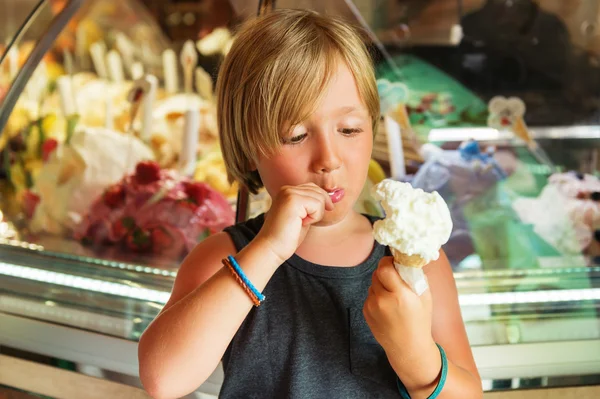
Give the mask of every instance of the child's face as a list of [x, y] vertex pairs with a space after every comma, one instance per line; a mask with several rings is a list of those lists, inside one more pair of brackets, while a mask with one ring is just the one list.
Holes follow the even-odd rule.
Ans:
[[371, 117], [361, 100], [352, 74], [345, 64], [340, 62], [336, 72], [329, 83], [322, 101], [311, 116], [288, 132], [283, 132], [283, 143], [279, 152], [273, 156], [260, 158], [257, 167], [264, 186], [271, 196], [275, 196], [283, 185], [298, 185], [312, 182], [329, 192], [335, 191], [332, 197], [335, 204], [335, 210], [325, 213], [325, 218], [317, 225], [330, 225], [341, 221], [353, 207], [365, 183], [372, 150], [373, 137]]

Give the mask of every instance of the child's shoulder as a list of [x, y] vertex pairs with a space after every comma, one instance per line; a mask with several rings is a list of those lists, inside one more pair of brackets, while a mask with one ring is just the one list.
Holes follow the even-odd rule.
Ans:
[[232, 230], [243, 229], [248, 229], [253, 231], [260, 230], [264, 222], [265, 216], [265, 212], [247, 220], [237, 223], [225, 228], [223, 231], [228, 232]]
[[207, 238], [198, 244], [188, 255], [179, 267], [169, 302], [165, 306], [163, 311], [201, 285], [218, 271], [222, 266], [222, 260], [228, 256], [236, 253], [235, 245], [229, 235], [224, 232], [220, 232]]
[[261, 229], [264, 223], [264, 213], [255, 217], [228, 227], [223, 230], [229, 237], [233, 243], [237, 251], [239, 251], [255, 238]]
[[194, 248], [183, 261], [178, 272], [173, 292], [172, 297], [179, 297], [185, 295], [202, 284], [218, 271], [222, 266], [222, 260], [229, 255], [235, 255], [253, 239], [260, 230], [264, 221], [264, 215], [262, 214], [254, 218], [228, 227], [223, 230], [223, 231], [210, 236], [198, 244]]

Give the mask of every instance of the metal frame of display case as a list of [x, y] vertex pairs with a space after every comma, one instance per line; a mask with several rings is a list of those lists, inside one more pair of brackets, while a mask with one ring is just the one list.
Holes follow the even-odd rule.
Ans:
[[[55, 17], [29, 55], [22, 67], [17, 74], [4, 99], [0, 111], [0, 133], [2, 132], [7, 122], [9, 117], [21, 94], [38, 65], [45, 55], [54, 44], [55, 40], [67, 24], [81, 7], [87, 0], [69, 0], [59, 14]], [[11, 46], [17, 42], [12, 41]], [[11, 47], [8, 47], [7, 54]]]
[[[137, 343], [132, 341], [9, 314], [0, 313], [0, 344], [26, 351], [67, 360], [77, 363], [136, 377], [139, 376], [137, 357]], [[519, 379], [540, 378], [536, 386], [543, 386], [543, 379], [557, 377], [591, 375], [600, 375], [600, 340], [568, 341], [542, 343], [477, 346], [472, 348], [475, 360], [486, 390], [493, 390], [494, 381]], [[220, 365], [199, 389], [201, 393], [217, 394], [223, 379], [223, 372]], [[89, 317], [96, 316], [90, 312]]]
[[[106, 316], [85, 308], [81, 309], [59, 303], [48, 304], [43, 298], [27, 300], [23, 298], [15, 298], [8, 302], [4, 296], [0, 300], [0, 344], [26, 351], [59, 358], [82, 364], [137, 377], [137, 343], [131, 339], [131, 326], [127, 327], [128, 319], [115, 316]], [[473, 354], [486, 387], [491, 390], [497, 380], [540, 378], [537, 383], [541, 384], [549, 378], [558, 377], [600, 374], [600, 339], [572, 340], [549, 342], [474, 345]], [[93, 279], [73, 277], [73, 281], [56, 279], [58, 273], [41, 270], [35, 276], [34, 269], [29, 267], [3, 263], [3, 267], [13, 267], [12, 276], [54, 286], [60, 286], [83, 292], [95, 292], [131, 300], [154, 300], [157, 306], [164, 304], [168, 297], [168, 288], [158, 285], [152, 289], [144, 291], [118, 290], [99, 279], [96, 286], [91, 286]], [[475, 312], [487, 311], [479, 308], [496, 304], [540, 300], [544, 298], [529, 298], [536, 292], [501, 292], [485, 294], [459, 294], [459, 300], [463, 307], [479, 304]], [[568, 296], [576, 294], [580, 297], [598, 298], [600, 289], [591, 288], [574, 292], [556, 291], [549, 300], [553, 302], [567, 302], [574, 299]], [[466, 325], [470, 335], [493, 334], [510, 335], [509, 326], [501, 326], [499, 330], [491, 331], [487, 325]], [[222, 372], [218, 369], [200, 391], [208, 393], [217, 393], [222, 379]], [[136, 269], [135, 265], [121, 265], [127, 268]], [[600, 330], [600, 320], [595, 319], [596, 324]], [[22, 249], [26, 251], [37, 251], [34, 249]], [[545, 292], [546, 297], [553, 293]], [[8, 268], [3, 274], [11, 272]]]

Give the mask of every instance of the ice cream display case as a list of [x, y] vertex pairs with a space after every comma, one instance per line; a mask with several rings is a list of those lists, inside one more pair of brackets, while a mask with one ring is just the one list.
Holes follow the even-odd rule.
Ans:
[[[228, 183], [216, 132], [212, 62], [225, 54], [232, 37], [229, 29], [222, 28], [201, 40], [191, 40], [178, 47], [172, 45], [139, 1], [38, 1], [20, 5], [19, 13], [30, 16], [0, 47], [0, 259], [1, 345], [73, 361], [59, 346], [70, 340], [63, 335], [59, 341], [37, 349], [27, 345], [53, 335], [44, 328], [25, 328], [26, 332], [46, 331], [22, 342], [24, 321], [47, 321], [46, 327], [68, 326], [82, 333], [102, 334], [134, 343], [168, 297], [179, 263], [198, 241], [234, 222], [237, 187]], [[122, 351], [109, 356], [128, 354], [125, 369], [112, 359], [101, 367], [134, 375], [138, 372], [134, 352]], [[17, 342], [10, 339], [13, 326], [19, 330]], [[265, 200], [255, 199], [252, 206], [264, 206]]]
[[[467, 331], [486, 390], [547, 386], [599, 384], [600, 368], [600, 183], [597, 176], [600, 130], [596, 116], [599, 91], [592, 89], [598, 75], [595, 28], [589, 27], [588, 2], [573, 2], [568, 14], [552, 1], [440, 1], [291, 1], [229, 2], [232, 20], [203, 37], [175, 47], [140, 2], [108, 0], [32, 1], [24, 25], [4, 34], [0, 57], [0, 345], [61, 359], [97, 369], [107, 379], [113, 373], [137, 376], [136, 342], [167, 300], [180, 262], [196, 243], [235, 221], [235, 215], [246, 218], [268, 209], [269, 199], [264, 193], [249, 199], [228, 183], [216, 133], [213, 83], [217, 72], [213, 62], [226, 54], [238, 22], [271, 8], [293, 7], [340, 15], [363, 28], [374, 55], [383, 111], [367, 184], [358, 206], [362, 212], [382, 215], [379, 206], [370, 198], [369, 187], [385, 177], [405, 181], [426, 191], [438, 191], [449, 205], [454, 226], [450, 240], [444, 247], [454, 269]], [[217, 394], [221, 376], [217, 370], [201, 391]], [[557, 52], [546, 41], [562, 43], [569, 51]]]

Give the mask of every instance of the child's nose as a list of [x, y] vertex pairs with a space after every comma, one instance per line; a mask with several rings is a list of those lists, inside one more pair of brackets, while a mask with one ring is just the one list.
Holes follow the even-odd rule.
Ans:
[[337, 169], [341, 166], [341, 157], [339, 156], [338, 149], [335, 144], [335, 140], [327, 139], [323, 139], [325, 140], [320, 140], [316, 156], [315, 157], [314, 166], [315, 172], [320, 173], [325, 173], [330, 172]]

